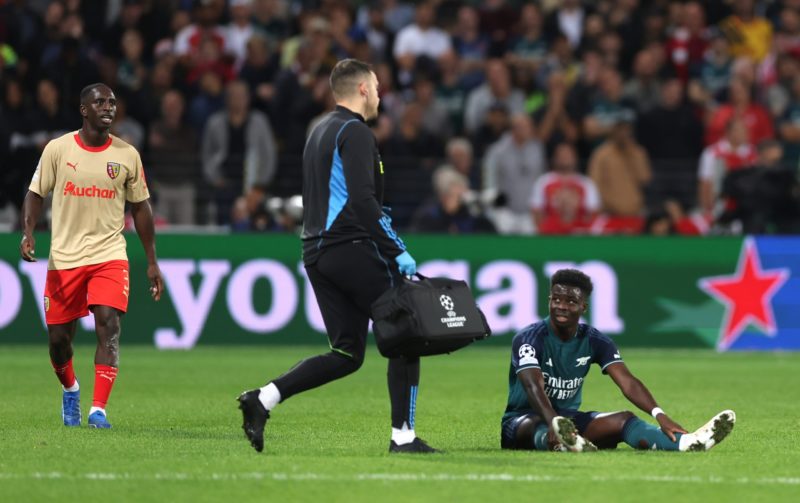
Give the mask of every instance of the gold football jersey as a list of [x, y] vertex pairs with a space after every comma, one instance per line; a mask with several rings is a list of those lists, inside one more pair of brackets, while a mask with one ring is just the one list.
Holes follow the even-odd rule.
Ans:
[[28, 189], [44, 197], [53, 191], [52, 216], [52, 236], [48, 269], [67, 269], [114, 260], [127, 260], [126, 243], [123, 234], [125, 201], [138, 202], [150, 198], [140, 156], [136, 149], [117, 137], [110, 135], [106, 145], [95, 147], [84, 145], [77, 131], [51, 141], [46, 145]]

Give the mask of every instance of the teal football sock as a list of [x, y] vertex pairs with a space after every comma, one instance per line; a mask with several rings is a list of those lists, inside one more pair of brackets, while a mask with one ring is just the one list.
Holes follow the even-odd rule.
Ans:
[[[663, 433], [661, 429], [642, 420], [637, 417], [633, 417], [626, 422], [623, 428], [623, 441], [634, 449], [647, 449], [675, 451], [679, 450], [679, 445], [678, 441], [672, 442], [667, 435]], [[676, 440], [680, 439], [681, 434], [676, 434]]]
[[548, 426], [543, 422], [536, 426], [533, 434], [534, 444], [536, 450], [542, 450], [546, 451], [549, 450], [548, 445]]

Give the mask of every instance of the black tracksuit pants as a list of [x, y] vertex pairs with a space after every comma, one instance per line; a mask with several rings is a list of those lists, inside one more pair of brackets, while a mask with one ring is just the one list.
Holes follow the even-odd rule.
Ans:
[[[305, 359], [273, 381], [284, 400], [298, 393], [314, 388], [352, 373], [359, 369], [364, 359], [371, 304], [383, 293], [394, 285], [401, 277], [394, 259], [382, 256], [373, 241], [365, 239], [341, 244], [325, 249], [315, 264], [305, 266], [327, 330], [331, 352]], [[420, 370], [419, 358], [395, 358], [388, 361], [388, 385], [391, 403], [393, 428], [401, 428], [404, 422], [413, 429], [416, 397]]]

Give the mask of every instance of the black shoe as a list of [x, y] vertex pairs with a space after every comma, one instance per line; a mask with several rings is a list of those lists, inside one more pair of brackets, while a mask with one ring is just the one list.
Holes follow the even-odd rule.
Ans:
[[259, 452], [263, 450], [264, 443], [263, 439], [264, 429], [267, 419], [269, 419], [269, 411], [266, 410], [258, 398], [260, 390], [256, 389], [244, 392], [238, 397], [239, 407], [242, 411], [243, 417], [243, 422], [242, 427], [246, 436], [255, 450]]
[[399, 445], [393, 440], [390, 443], [389, 452], [392, 453], [439, 453], [443, 452], [428, 445], [425, 441], [418, 437], [415, 437], [413, 441], [405, 444]]

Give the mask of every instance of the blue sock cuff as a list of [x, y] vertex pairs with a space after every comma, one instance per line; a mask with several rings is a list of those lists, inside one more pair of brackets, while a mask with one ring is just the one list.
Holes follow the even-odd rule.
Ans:
[[540, 422], [535, 428], [533, 434], [533, 440], [534, 446], [536, 450], [541, 450], [545, 451], [549, 450], [547, 442], [548, 430], [547, 424], [544, 422]]
[[634, 449], [678, 450], [678, 443], [672, 441], [662, 432], [660, 428], [644, 421], [637, 417], [633, 417], [625, 422], [623, 426], [623, 441]]

